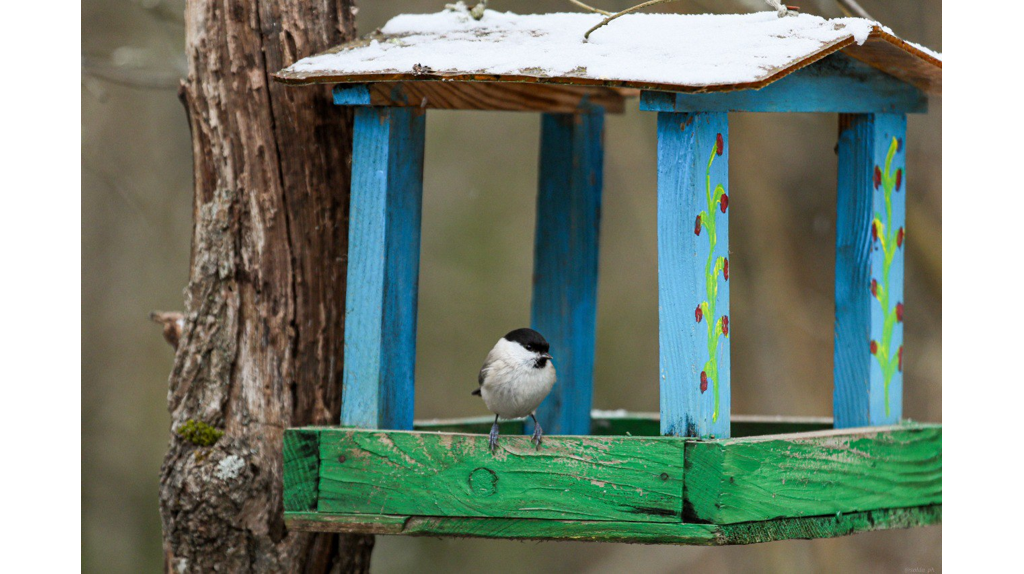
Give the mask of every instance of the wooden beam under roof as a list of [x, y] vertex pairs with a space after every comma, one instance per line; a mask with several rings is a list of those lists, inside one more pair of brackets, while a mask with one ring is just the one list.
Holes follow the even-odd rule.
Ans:
[[574, 113], [593, 106], [602, 107], [605, 113], [623, 113], [625, 97], [637, 97], [640, 90], [586, 86], [512, 83], [461, 82], [412, 80], [361, 84], [339, 84], [334, 89], [334, 103], [340, 105], [384, 107], [419, 107], [427, 109], [513, 111], [526, 111], [556, 113]]

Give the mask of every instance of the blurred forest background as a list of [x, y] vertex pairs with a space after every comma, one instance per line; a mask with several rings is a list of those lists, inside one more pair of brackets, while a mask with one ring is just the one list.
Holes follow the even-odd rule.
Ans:
[[[176, 85], [185, 72], [183, 0], [83, 0], [82, 33], [83, 330], [82, 341], [83, 568], [92, 572], [156, 572], [162, 568], [157, 476], [168, 439], [167, 386], [173, 351], [147, 316], [152, 309], [180, 310], [188, 269], [192, 188], [190, 136]], [[826, 416], [831, 413], [833, 281], [837, 116], [732, 114], [730, 178], [734, 413]], [[434, 111], [428, 121], [421, 274], [416, 409], [417, 418], [483, 415], [480, 400], [470, 396], [481, 361], [497, 336], [528, 323], [540, 117], [533, 114]], [[648, 547], [611, 544], [542, 543], [378, 537], [373, 571], [594, 572], [676, 572], [694, 567], [702, 571], [902, 571], [906, 568], [941, 568], [941, 526], [817, 541], [795, 541], [731, 548]], [[595, 408], [658, 411], [655, 116], [632, 107], [624, 115], [608, 117], [599, 297]], [[905, 417], [941, 422], [941, 99], [932, 98], [930, 114], [909, 117]], [[941, 1], [860, 0], [863, 7], [902, 37], [941, 51]], [[371, 32], [397, 13], [440, 11], [445, 0], [362, 1], [357, 19], [360, 34]], [[654, 11], [737, 12], [766, 8], [759, 0], [693, 0], [667, 4]], [[567, 0], [491, 0], [491, 8], [525, 13], [575, 10]], [[804, 0], [803, 12], [841, 17], [832, 0]], [[592, 0], [604, 9], [625, 9], [632, 0]]]

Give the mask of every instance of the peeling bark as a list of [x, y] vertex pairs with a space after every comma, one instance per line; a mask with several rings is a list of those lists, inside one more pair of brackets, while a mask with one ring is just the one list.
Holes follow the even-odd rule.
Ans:
[[[368, 572], [373, 537], [288, 532], [283, 521], [281, 435], [286, 427], [337, 422], [341, 400], [351, 116], [332, 105], [325, 87], [287, 88], [272, 81], [270, 74], [304, 57], [355, 37], [353, 0], [189, 0], [186, 9], [186, 45], [189, 73], [180, 91], [191, 127], [194, 163], [194, 223], [189, 284], [184, 292], [184, 322], [169, 383], [170, 445], [161, 472], [160, 502], [164, 531], [165, 569], [174, 572]], [[189, 421], [216, 437], [213, 446], [194, 444], [176, 432]]]

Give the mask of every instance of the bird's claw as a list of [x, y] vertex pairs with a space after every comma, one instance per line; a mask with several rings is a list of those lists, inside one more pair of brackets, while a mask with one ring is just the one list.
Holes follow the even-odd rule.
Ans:
[[530, 442], [534, 443], [538, 448], [541, 444], [543, 435], [543, 432], [540, 424], [536, 422], [534, 431]]
[[489, 448], [492, 453], [496, 452], [497, 448], [497, 444], [499, 433], [499, 426], [497, 420], [492, 426], [489, 436]]

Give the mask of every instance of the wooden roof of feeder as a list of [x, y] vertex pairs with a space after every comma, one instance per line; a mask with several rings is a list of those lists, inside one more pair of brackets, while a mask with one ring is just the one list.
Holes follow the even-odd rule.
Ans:
[[[472, 19], [465, 11], [449, 10], [437, 14], [399, 15], [371, 35], [296, 62], [276, 75], [277, 80], [288, 84], [339, 83], [369, 83], [374, 104], [391, 105], [393, 83], [402, 82], [406, 97], [432, 98], [430, 107], [465, 109], [542, 109], [558, 111], [561, 99], [566, 109], [577, 105], [581, 97], [596, 98], [611, 111], [621, 111], [621, 95], [634, 89], [694, 93], [760, 89], [831, 54], [842, 53], [933, 95], [941, 94], [941, 54], [901, 39], [879, 23], [857, 18], [826, 19], [804, 14], [779, 18], [774, 12], [725, 15], [631, 14], [593, 32], [585, 42], [584, 33], [603, 19], [600, 15], [577, 13], [525, 15], [487, 11], [480, 21]], [[549, 99], [547, 103], [519, 107], [514, 100], [520, 97]], [[408, 93], [422, 80], [435, 81], [420, 85], [424, 94]], [[452, 83], [446, 89], [436, 81]]]

